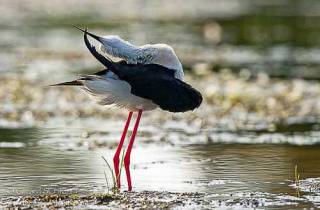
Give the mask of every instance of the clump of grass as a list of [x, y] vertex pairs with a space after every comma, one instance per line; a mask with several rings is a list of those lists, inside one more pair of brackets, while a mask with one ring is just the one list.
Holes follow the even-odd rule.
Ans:
[[296, 189], [297, 196], [300, 197], [300, 188], [299, 190], [300, 182], [300, 175], [298, 171], [298, 166], [296, 163], [295, 167], [294, 172], [295, 179]]
[[[116, 193], [120, 192], [120, 190], [118, 186], [117, 185], [117, 180], [120, 179], [122, 170], [124, 163], [124, 156], [125, 150], [123, 150], [121, 158], [121, 160], [120, 164], [118, 177], [115, 176], [114, 169], [109, 163], [106, 159], [105, 157], [101, 156], [103, 160], [104, 160], [107, 165], [109, 171], [112, 177], [112, 181], [113, 185], [111, 189], [111, 192]], [[104, 174], [107, 185], [108, 192], [108, 194], [110, 189], [109, 185], [109, 182], [107, 176], [106, 171], [104, 171]]]

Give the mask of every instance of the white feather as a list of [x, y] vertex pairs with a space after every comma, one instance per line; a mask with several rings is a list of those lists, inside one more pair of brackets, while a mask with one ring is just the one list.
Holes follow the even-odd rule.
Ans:
[[106, 53], [112, 56], [124, 59], [129, 63], [134, 64], [140, 63], [143, 64], [156, 64], [161, 65], [167, 68], [175, 70], [175, 77], [181, 80], [183, 80], [184, 75], [182, 65], [174, 51], [173, 48], [166, 44], [149, 44], [140, 46], [136, 46], [124, 40], [117, 36], [109, 35], [110, 36], [105, 36], [101, 38], [102, 45], [101, 46], [101, 50]]
[[126, 82], [113, 77], [112, 75], [106, 76], [101, 77], [101, 76], [92, 75], [89, 80], [83, 80], [84, 90], [86, 90], [99, 104], [104, 105], [113, 105], [126, 108], [131, 111], [144, 110], [151, 110], [156, 108], [157, 106], [151, 101], [131, 94], [131, 86]]

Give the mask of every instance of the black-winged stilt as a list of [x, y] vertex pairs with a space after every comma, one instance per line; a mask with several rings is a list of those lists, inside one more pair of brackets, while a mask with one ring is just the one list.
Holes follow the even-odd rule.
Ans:
[[[181, 64], [173, 49], [169, 46], [165, 44], [150, 44], [137, 47], [127, 42], [116, 36], [107, 36], [101, 37], [88, 32], [85, 30], [77, 28], [84, 32], [84, 41], [87, 47], [94, 57], [107, 68], [91, 75], [82, 76], [78, 79], [73, 81], [56, 84], [53, 86], [67, 85], [76, 86], [80, 86], [88, 93], [96, 98], [101, 105], [115, 105], [129, 110], [129, 114], [118, 146], [113, 159], [117, 185], [120, 189], [119, 164], [119, 157], [127, 132], [133, 112], [137, 111], [138, 113], [131, 137], [124, 157], [124, 165], [126, 173], [128, 185], [128, 191], [132, 190], [130, 171], [130, 156], [132, 148], [137, 132], [141, 116], [143, 111], [153, 110], [158, 107], [169, 112], [185, 112], [199, 107], [202, 101], [201, 93], [183, 81], [183, 69]], [[101, 43], [101, 50], [107, 54], [122, 59], [121, 61], [115, 62], [97, 52], [96, 48], [90, 44], [87, 34]]]

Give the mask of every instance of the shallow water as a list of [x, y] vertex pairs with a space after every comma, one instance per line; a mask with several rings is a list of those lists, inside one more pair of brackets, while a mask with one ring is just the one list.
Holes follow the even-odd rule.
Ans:
[[[188, 141], [182, 144], [169, 142], [165, 139], [159, 142], [150, 142], [146, 141], [148, 135], [144, 132], [137, 139], [132, 155], [131, 164], [133, 182], [135, 191], [145, 191], [195, 192], [206, 193], [207, 198], [212, 202], [218, 199], [225, 199], [226, 204], [231, 198], [250, 199], [263, 199], [264, 205], [272, 207], [291, 205], [300, 207], [318, 205], [309, 199], [320, 196], [316, 193], [301, 193], [302, 197], [298, 198], [296, 189], [294, 187], [294, 166], [298, 165], [301, 180], [314, 177], [320, 177], [320, 159], [319, 146], [300, 146], [277, 144], [233, 144], [213, 143], [195, 144]], [[96, 192], [106, 192], [108, 188], [104, 176], [104, 170], [108, 175], [109, 186], [113, 184], [108, 170], [101, 157], [106, 157], [108, 161], [112, 162], [116, 131], [112, 134], [98, 132], [93, 139], [106, 139], [106, 145], [93, 149], [80, 142], [88, 137], [84, 136], [85, 129], [78, 128], [66, 129], [62, 128], [58, 129], [33, 129], [1, 129], [0, 168], [0, 196], [68, 193], [86, 194]], [[178, 131], [169, 131], [169, 133], [182, 136]], [[122, 180], [123, 190], [126, 190], [126, 182]], [[234, 205], [241, 201], [234, 200]]]

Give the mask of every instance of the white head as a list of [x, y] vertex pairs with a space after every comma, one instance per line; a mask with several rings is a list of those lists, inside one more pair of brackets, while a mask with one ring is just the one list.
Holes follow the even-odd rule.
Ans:
[[141, 51], [146, 55], [150, 55], [147, 60], [146, 63], [152, 64], [158, 64], [170, 69], [175, 70], [175, 77], [183, 81], [184, 75], [183, 69], [182, 65], [174, 51], [173, 48], [166, 44], [154, 44], [152, 45], [145, 45], [140, 47]]

